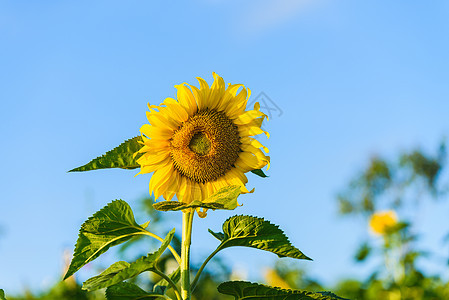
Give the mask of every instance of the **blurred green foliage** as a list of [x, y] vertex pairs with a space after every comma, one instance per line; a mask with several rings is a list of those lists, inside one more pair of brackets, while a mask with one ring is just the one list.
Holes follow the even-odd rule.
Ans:
[[362, 242], [356, 252], [354, 258], [358, 263], [364, 263], [371, 259], [379, 262], [367, 279], [363, 280], [345, 280], [340, 282], [334, 290], [340, 295], [351, 299], [449, 299], [449, 285], [447, 281], [442, 280], [440, 274], [428, 275], [418, 268], [417, 264], [418, 260], [428, 261], [435, 258], [432, 253], [423, 251], [420, 246], [414, 225], [421, 206], [424, 201], [443, 199], [446, 194], [446, 189], [439, 180], [441, 174], [445, 168], [446, 152], [446, 147], [443, 141], [434, 154], [429, 154], [419, 149], [403, 153], [391, 161], [377, 156], [372, 158], [366, 168], [354, 178], [337, 198], [340, 206], [340, 213], [344, 216], [358, 216], [367, 226], [369, 219], [374, 212], [385, 210], [393, 210], [398, 214], [400, 221], [377, 239], [372, 238]]
[[[414, 219], [410, 217], [410, 212], [419, 212], [420, 206], [424, 201], [443, 199], [446, 194], [446, 188], [440, 181], [440, 175], [445, 168], [446, 152], [445, 143], [441, 143], [436, 152], [430, 155], [419, 149], [405, 152], [390, 160], [377, 156], [370, 159], [366, 167], [354, 177], [337, 197], [341, 216], [359, 216], [358, 220], [368, 227], [369, 220], [372, 214], [378, 211], [388, 209], [396, 211], [400, 219], [398, 223], [384, 234], [376, 238], [368, 237], [360, 242], [358, 248], [353, 250], [355, 263], [365, 264], [369, 261], [377, 263], [367, 278], [348, 279], [342, 280], [334, 287], [323, 287], [319, 279], [309, 277], [306, 271], [290, 261], [279, 261], [265, 272], [266, 283], [277, 287], [315, 291], [332, 290], [340, 296], [350, 299], [370, 300], [385, 299], [389, 300], [402, 299], [449, 299], [449, 283], [441, 278], [440, 274], [428, 275], [418, 268], [417, 261], [433, 259], [432, 253], [420, 249], [417, 236], [414, 229]], [[73, 277], [57, 284], [47, 291], [36, 294], [27, 291], [17, 297], [6, 294], [8, 300], [74, 299], [89, 300], [105, 299], [103, 291], [87, 293], [81, 289], [81, 285]], [[232, 298], [218, 293], [217, 289], [218, 283], [232, 279], [231, 270], [216, 256], [202, 275], [198, 286], [193, 293], [193, 300], [219, 300]], [[139, 218], [152, 220], [150, 226], [155, 230], [163, 231], [171, 216], [153, 209], [154, 198], [144, 198], [139, 201], [141, 207], [136, 211], [142, 214]], [[127, 257], [131, 254], [136, 257], [147, 254], [150, 249], [156, 249], [161, 243], [155, 240], [137, 237], [118, 247], [119, 256]], [[131, 281], [150, 290], [161, 279], [156, 275], [134, 277]], [[169, 272], [173, 265], [171, 255], [167, 252], [160, 262], [160, 270]], [[180, 237], [175, 235], [172, 246], [180, 252]], [[129, 251], [136, 248], [141, 250], [137, 253]], [[196, 272], [199, 266], [193, 266], [192, 271]]]
[[345, 215], [349, 214], [358, 215], [370, 215], [376, 211], [387, 208], [397, 210], [405, 207], [409, 208], [423, 199], [428, 198], [432, 198], [437, 199], [445, 194], [445, 189], [439, 186], [438, 178], [445, 165], [446, 151], [446, 144], [442, 142], [435, 154], [431, 155], [425, 153], [419, 149], [403, 153], [393, 160], [389, 160], [376, 156], [372, 158], [366, 168], [359, 173], [337, 197], [339, 202], [339, 209], [341, 214]]

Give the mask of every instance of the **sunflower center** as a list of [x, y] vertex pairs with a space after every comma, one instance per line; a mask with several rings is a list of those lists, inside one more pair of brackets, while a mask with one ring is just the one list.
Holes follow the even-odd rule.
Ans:
[[198, 132], [193, 135], [193, 136], [189, 144], [189, 149], [200, 156], [206, 155], [210, 150], [211, 146], [211, 142], [203, 132]]
[[170, 151], [174, 167], [178, 170], [180, 174], [196, 182], [204, 183], [216, 180], [232, 168], [240, 153], [240, 138], [238, 128], [224, 113], [213, 110], [206, 109], [198, 112], [192, 116], [177, 129], [170, 140]]

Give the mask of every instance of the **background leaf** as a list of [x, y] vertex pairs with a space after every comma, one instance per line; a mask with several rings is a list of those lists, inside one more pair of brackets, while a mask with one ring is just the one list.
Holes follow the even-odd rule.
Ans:
[[125, 282], [120, 283], [107, 288], [105, 293], [107, 300], [123, 300], [146, 299], [167, 299], [163, 295], [159, 295], [154, 293], [149, 293], [145, 291], [136, 285], [131, 283]]
[[222, 188], [205, 200], [201, 202], [202, 201], [194, 201], [190, 203], [185, 203], [177, 201], [163, 201], [153, 204], [153, 206], [156, 210], [163, 211], [177, 211], [189, 208], [197, 208], [199, 207], [209, 209], [216, 209], [233, 210], [238, 206], [237, 199], [240, 194], [240, 186], [236, 185], [233, 185]]
[[6, 300], [5, 294], [3, 290], [4, 289], [0, 289], [0, 300]]
[[225, 221], [223, 225], [223, 233], [215, 233], [209, 230], [217, 239], [221, 240], [221, 243], [218, 247], [219, 250], [234, 246], [242, 246], [255, 248], [271, 252], [276, 254], [280, 257], [289, 257], [299, 259], [304, 259], [311, 260], [298, 249], [292, 246], [284, 232], [277, 226], [261, 218], [250, 216], [238, 215], [240, 216], [234, 216]]
[[264, 178], [268, 177], [261, 169], [257, 169], [255, 170], [251, 170], [252, 173], [261, 177]]
[[158, 250], [138, 259], [134, 263], [120, 262], [115, 263], [99, 275], [88, 279], [83, 285], [83, 289], [91, 291], [111, 286], [136, 276], [143, 272], [147, 271], [156, 270], [156, 265], [161, 255], [167, 248], [174, 236], [175, 229], [172, 229], [167, 235]]
[[106, 251], [112, 246], [122, 243], [137, 235], [146, 233], [145, 229], [138, 225], [135, 221], [133, 213], [129, 205], [124, 200], [115, 200], [97, 212], [85, 222], [83, 223], [79, 232], [79, 236], [76, 244], [73, 258], [64, 279], [68, 278], [72, 275], [87, 263], [93, 260]]
[[329, 292], [318, 293], [296, 290], [290, 290], [267, 286], [255, 283], [240, 281], [234, 281], [230, 282], [224, 282], [218, 286], [218, 291], [223, 294], [235, 296], [235, 300], [252, 299], [289, 300], [336, 300], [343, 299]]
[[121, 271], [129, 267], [131, 265], [127, 262], [123, 261], [120, 261], [113, 264], [99, 275], [91, 278], [84, 282], [82, 287], [84, 290], [91, 291], [96, 290], [98, 286], [102, 286], [116, 275]]
[[[168, 281], [164, 279], [162, 279], [154, 285], [153, 290], [155, 293], [164, 294], [166, 290], [169, 286], [170, 285]], [[181, 274], [179, 266], [176, 270], [171, 273], [168, 277], [176, 284], [180, 279], [181, 275]]]
[[108, 151], [103, 155], [92, 160], [88, 163], [80, 167], [74, 168], [68, 172], [79, 172], [100, 169], [112, 168], [133, 169], [141, 167], [136, 160], [139, 156], [134, 157], [134, 154], [143, 146], [139, 142], [143, 141], [140, 135], [131, 139], [127, 140], [112, 150]]

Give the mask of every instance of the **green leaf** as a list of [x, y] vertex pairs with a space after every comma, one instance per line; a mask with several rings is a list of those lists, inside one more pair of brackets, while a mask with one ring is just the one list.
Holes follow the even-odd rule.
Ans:
[[366, 242], [364, 242], [359, 248], [355, 256], [355, 260], [358, 262], [364, 261], [369, 255], [372, 249], [371, 249], [370, 245]]
[[64, 279], [66, 279], [72, 275], [87, 263], [95, 259], [111, 247], [127, 241], [134, 236], [146, 233], [146, 230], [135, 222], [133, 213], [129, 205], [124, 200], [115, 200], [97, 212], [85, 222], [83, 223], [79, 232], [79, 236], [76, 244], [73, 258]]
[[90, 291], [92, 291], [114, 285], [123, 281], [134, 277], [145, 271], [155, 271], [158, 260], [170, 243], [174, 235], [175, 229], [172, 229], [167, 235], [158, 250], [138, 259], [134, 263], [120, 262], [115, 263], [99, 275], [91, 278], [83, 283], [83, 289]]
[[6, 300], [5, 294], [3, 289], [0, 289], [0, 300]]
[[[153, 290], [155, 293], [164, 294], [167, 288], [171, 288], [168, 286], [170, 285], [168, 281], [164, 279], [162, 279], [154, 285]], [[176, 284], [180, 279], [181, 275], [180, 269], [179, 266], [176, 270], [171, 273], [168, 277]]]
[[240, 281], [233, 281], [231, 282], [224, 282], [218, 286], [218, 291], [223, 294], [234, 296], [235, 300], [254, 299], [286, 300], [338, 300], [345, 299], [328, 292], [322, 292], [316, 293], [298, 290], [290, 290], [267, 286], [255, 283]]
[[264, 178], [268, 177], [261, 169], [257, 169], [255, 170], [251, 170], [252, 173], [261, 177]]
[[311, 260], [298, 249], [291, 245], [287, 237], [279, 227], [261, 218], [241, 215], [239, 216], [234, 216], [225, 221], [223, 225], [223, 233], [215, 233], [210, 230], [208, 231], [221, 241], [221, 243], [217, 249], [219, 250], [234, 246], [242, 246], [255, 248], [271, 252], [276, 254], [280, 257], [286, 257]]
[[97, 287], [100, 286], [104, 285], [106, 283], [116, 275], [131, 265], [127, 262], [123, 261], [120, 261], [113, 264], [99, 275], [91, 278], [84, 282], [83, 285], [83, 289], [85, 290], [92, 291], [98, 289]]
[[322, 291], [324, 292], [316, 292], [324, 296], [330, 297], [330, 299], [335, 300], [333, 299], [338, 300], [348, 300], [348, 299], [340, 297], [331, 292], [327, 291]]
[[88, 163], [80, 167], [74, 168], [68, 172], [79, 172], [100, 169], [112, 168], [133, 169], [141, 167], [136, 161], [138, 156], [134, 157], [134, 155], [142, 146], [141, 142], [142, 140], [141, 136], [138, 136], [131, 139], [127, 140], [112, 150], [108, 151], [103, 155], [92, 160]]
[[106, 300], [124, 300], [147, 299], [168, 299], [164, 296], [159, 294], [151, 293], [145, 291], [136, 285], [131, 283], [123, 282], [118, 284], [111, 286], [106, 289]]
[[156, 210], [163, 211], [177, 211], [189, 208], [198, 208], [198, 207], [215, 210], [216, 209], [233, 210], [238, 206], [237, 199], [241, 193], [240, 186], [236, 185], [231, 185], [223, 188], [219, 190], [207, 199], [203, 201], [194, 201], [190, 203], [185, 203], [177, 201], [163, 201], [153, 204], [153, 206]]

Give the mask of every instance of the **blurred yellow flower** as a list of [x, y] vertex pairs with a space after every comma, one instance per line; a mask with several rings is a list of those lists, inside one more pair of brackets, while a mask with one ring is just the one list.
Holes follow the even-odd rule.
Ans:
[[291, 289], [292, 287], [279, 275], [275, 269], [272, 269], [270, 268], [266, 270], [264, 274], [265, 279], [268, 285], [281, 288], [284, 289]]
[[371, 217], [369, 223], [369, 225], [372, 231], [376, 234], [381, 235], [385, 234], [388, 230], [390, 228], [396, 225], [398, 219], [396, 213], [392, 210], [388, 210], [390, 211], [383, 211], [374, 213]]
[[204, 79], [198, 78], [200, 88], [185, 83], [175, 86], [177, 90], [177, 99], [167, 98], [158, 106], [150, 104], [147, 118], [150, 124], [145, 124], [140, 128], [144, 145], [139, 152], [143, 155], [137, 160], [141, 168], [139, 174], [154, 172], [149, 185], [150, 193], [154, 193], [156, 199], [161, 195], [167, 200], [171, 200], [176, 194], [178, 201], [189, 203], [195, 200], [203, 201], [220, 189], [227, 186], [236, 185], [241, 186], [242, 193], [249, 193], [245, 186], [248, 181], [244, 173], [253, 170], [262, 168], [270, 163], [270, 157], [265, 155], [261, 148], [268, 154], [268, 149], [251, 136], [263, 133], [269, 138], [269, 134], [261, 129], [262, 121], [267, 117], [260, 109], [259, 103], [255, 103], [253, 110], [246, 111], [247, 102], [251, 91], [240, 84], [226, 85], [221, 77], [213, 72], [214, 80], [211, 88]]

